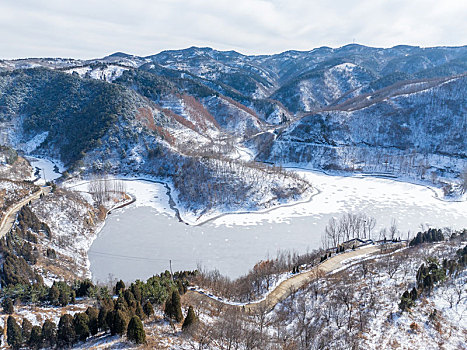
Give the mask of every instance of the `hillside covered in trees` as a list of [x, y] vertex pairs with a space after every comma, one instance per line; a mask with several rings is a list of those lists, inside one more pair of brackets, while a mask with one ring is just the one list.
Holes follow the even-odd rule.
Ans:
[[[222, 280], [213, 283], [212, 277], [198, 271], [171, 273], [167, 271], [143, 281], [138, 280], [127, 284], [120, 280], [106, 286], [93, 284], [90, 280], [78, 280], [67, 282], [55, 282], [49, 286], [40, 281], [2, 281], [2, 303], [5, 334], [3, 340], [13, 348], [57, 348], [105, 346], [124, 348], [147, 347], [162, 349], [313, 349], [398, 347], [417, 349], [457, 349], [465, 344], [466, 276], [467, 248], [465, 244], [466, 231], [453, 232], [431, 230], [419, 234], [426, 237], [435, 231], [444, 236], [440, 242], [429, 242], [407, 247], [399, 243], [381, 242], [376, 253], [357, 259], [344, 259], [340, 267], [328, 273], [316, 272], [304, 286], [293, 291], [283, 300], [270, 307], [258, 307], [246, 310], [250, 303], [232, 303], [233, 294], [220, 298]], [[249, 276], [232, 282], [230, 288], [250, 290], [249, 300], [253, 302], [261, 297], [255, 293], [255, 285], [274, 289], [274, 284], [266, 286], [276, 275], [289, 270], [289, 279], [304, 273], [303, 267], [310, 264], [320, 267], [323, 251], [315, 251], [309, 254], [272, 263], [272, 269], [262, 262], [254, 267]], [[204, 287], [205, 293], [194, 292], [192, 286]], [[340, 251], [330, 254], [324, 260], [344, 254]], [[30, 220], [26, 211], [21, 222]]]
[[[323, 47], [308, 51], [289, 51], [276, 55], [248, 56], [232, 51], [226, 52], [194, 47], [183, 50], [166, 51], [147, 57], [138, 57], [120, 53], [95, 60], [63, 59], [42, 59], [4, 60], [0, 66], [0, 119], [2, 143], [23, 151], [61, 159], [73, 174], [81, 172], [92, 173], [147, 174], [171, 180], [179, 193], [179, 198], [188, 210], [203, 211], [213, 202], [218, 209], [229, 210], [248, 207], [259, 208], [306, 196], [310, 185], [284, 172], [284, 180], [273, 183], [269, 177], [276, 169], [258, 166], [257, 162], [272, 163], [279, 167], [283, 164], [333, 171], [377, 172], [432, 182], [444, 188], [446, 194], [459, 193], [462, 173], [466, 167], [466, 139], [462, 133], [466, 122], [466, 47], [444, 47], [424, 48], [403, 45], [383, 50], [354, 44], [335, 49]], [[193, 185], [206, 177], [210, 186], [201, 187], [196, 197], [192, 191]], [[226, 185], [233, 180], [238, 191], [234, 198]]]

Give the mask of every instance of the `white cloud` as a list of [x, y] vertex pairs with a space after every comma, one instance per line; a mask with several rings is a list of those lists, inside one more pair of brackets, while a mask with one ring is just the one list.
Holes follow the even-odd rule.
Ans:
[[334, 47], [344, 45], [353, 41], [367, 45], [385, 47], [401, 44], [409, 44], [425, 46], [446, 45], [465, 45], [467, 36], [467, 2], [462, 0], [353, 0], [318, 1], [314, 0], [158, 0], [102, 0], [98, 1], [84, 0], [79, 1], [59, 0], [1, 0], [0, 5], [0, 56], [5, 58], [38, 56], [97, 57], [117, 51], [122, 51], [139, 55], [149, 55], [163, 50], [193, 46], [209, 46], [219, 49], [234, 49], [244, 53], [257, 54], [278, 52], [290, 49], [308, 50], [323, 45]]

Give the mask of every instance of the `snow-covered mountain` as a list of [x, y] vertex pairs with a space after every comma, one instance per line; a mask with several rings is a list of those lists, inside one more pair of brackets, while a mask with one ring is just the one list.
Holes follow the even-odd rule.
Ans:
[[180, 159], [198, 159], [255, 160], [325, 169], [371, 171], [381, 171], [424, 178], [428, 175], [455, 178], [467, 165], [466, 121], [467, 89], [467, 46], [423, 48], [411, 46], [401, 46], [385, 49], [352, 44], [339, 48], [322, 47], [307, 51], [289, 51], [274, 55], [247, 56], [236, 52], [193, 47], [187, 49], [166, 51], [148, 57], [139, 57], [119, 52], [103, 58], [88, 60], [53, 58], [38, 58], [0, 61], [0, 141], [28, 152], [40, 153], [59, 158], [75, 170], [84, 166], [95, 171], [144, 172], [172, 176]]
[[466, 167], [467, 139], [465, 133], [467, 126], [467, 98], [466, 94], [467, 74], [462, 74], [457, 76], [427, 80], [405, 81], [377, 91], [357, 96], [334, 106], [323, 108], [318, 112], [306, 114], [270, 137], [269, 147], [263, 147], [263, 152], [258, 156], [263, 160], [293, 163], [310, 163], [314, 166], [323, 168], [370, 171], [382, 171], [422, 177], [432, 172], [437, 175], [454, 175]]

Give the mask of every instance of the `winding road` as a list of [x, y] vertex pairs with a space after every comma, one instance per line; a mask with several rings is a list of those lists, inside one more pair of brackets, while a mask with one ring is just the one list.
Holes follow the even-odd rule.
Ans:
[[283, 281], [263, 299], [256, 302], [240, 305], [233, 304], [209, 297], [208, 295], [190, 289], [183, 297], [185, 303], [207, 303], [214, 307], [230, 307], [241, 308], [246, 312], [251, 313], [255, 313], [272, 310], [277, 304], [308, 284], [315, 279], [323, 275], [337, 270], [345, 266], [342, 262], [349, 259], [357, 258], [361, 258], [368, 255], [372, 255], [380, 251], [380, 246], [374, 245], [343, 253], [330, 258], [309, 270], [305, 272], [295, 275]]
[[2, 218], [0, 222], [0, 238], [4, 237], [9, 231], [16, 220], [16, 216], [23, 206], [27, 204], [32, 200], [38, 199], [42, 193], [47, 193], [48, 187], [41, 187], [38, 191], [32, 194], [14, 205], [7, 210], [5, 214]]

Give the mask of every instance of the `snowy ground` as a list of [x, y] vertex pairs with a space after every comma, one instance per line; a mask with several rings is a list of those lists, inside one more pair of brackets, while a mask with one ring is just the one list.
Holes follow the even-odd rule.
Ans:
[[32, 204], [31, 208], [41, 221], [47, 223], [51, 230], [52, 236], [51, 240], [44, 238], [44, 248], [53, 248], [59, 256], [60, 260], [58, 271], [51, 271], [52, 266], [47, 266], [43, 267], [43, 273], [46, 277], [45, 281], [51, 283], [57, 276], [49, 276], [50, 272], [67, 279], [79, 277], [90, 277], [89, 269], [90, 265], [87, 255], [87, 253], [96, 235], [100, 221], [93, 207], [86, 203], [84, 199], [74, 193], [70, 194], [62, 190], [58, 190], [54, 193], [46, 196]]
[[[274, 289], [284, 281], [289, 278], [298, 275], [287, 272], [273, 277], [275, 278], [268, 289], [265, 288], [264, 291], [258, 298], [251, 302], [240, 302], [229, 300], [227, 300], [212, 294], [208, 291], [204, 289], [197, 286], [191, 287], [189, 289], [205, 295], [212, 299], [220, 301], [225, 304], [230, 305], [242, 306], [260, 302], [266, 298]], [[307, 270], [304, 270], [299, 273], [307, 272]]]
[[[387, 349], [466, 349], [467, 323], [466, 269], [435, 287], [430, 296], [425, 292], [417, 301], [411, 311], [401, 313], [398, 306], [403, 291], [412, 288], [416, 282], [415, 278], [417, 270], [427, 257], [434, 256], [441, 261], [444, 257], [453, 258], [455, 250], [464, 246], [467, 242], [454, 243], [430, 244], [391, 254], [386, 254], [376, 260], [371, 259], [364, 265], [356, 261], [343, 271], [312, 283], [306, 288], [280, 303], [269, 315], [271, 321], [282, 320], [283, 332], [288, 332], [300, 341], [304, 341], [305, 331], [314, 332], [311, 343], [317, 346], [324, 343], [331, 348], [342, 348]], [[450, 293], [455, 294], [457, 300], [456, 288], [461, 291], [460, 302], [452, 305], [448, 302]], [[302, 319], [306, 319], [307, 327], [300, 323]], [[436, 310], [436, 318], [429, 317]], [[348, 327], [348, 321], [353, 322], [352, 328]], [[365, 322], [361, 330], [360, 322]], [[275, 333], [276, 329], [272, 328], [270, 332]], [[349, 318], [350, 311], [354, 317]]]
[[[402, 182], [397, 180], [367, 176], [345, 176], [327, 175], [319, 172], [303, 170], [297, 170], [299, 174], [308, 180], [316, 190], [310, 193], [308, 197], [299, 201], [276, 206], [270, 209], [229, 213], [213, 212], [199, 219], [190, 213], [181, 211], [183, 221], [193, 225], [202, 225], [208, 222], [217, 226], [249, 225], [257, 225], [265, 222], [274, 223], [290, 222], [295, 217], [313, 216], [318, 218], [324, 215], [351, 212], [363, 212], [377, 218], [387, 216], [385, 221], [378, 220], [380, 228], [389, 226], [391, 218], [397, 218], [398, 227], [404, 235], [409, 230], [413, 232], [419, 229], [421, 224], [429, 226], [462, 228], [467, 225], [464, 214], [467, 210], [467, 201], [463, 200], [455, 201], [444, 201], [441, 189], [424, 185]], [[136, 197], [135, 206], [155, 208], [157, 212], [172, 215], [165, 188], [160, 183], [153, 183], [154, 179], [120, 178], [125, 180], [127, 191]], [[66, 184], [82, 191], [87, 191], [87, 181]], [[447, 211], [451, 213], [452, 217], [444, 219], [442, 213]]]
[[[336, 214], [350, 212], [363, 212], [378, 219], [379, 228], [389, 226], [391, 218], [397, 219], [397, 223], [400, 230], [405, 235], [409, 229], [413, 232], [419, 228], [420, 224], [431, 226], [461, 228], [467, 225], [465, 214], [467, 210], [467, 201], [454, 202], [442, 201], [441, 189], [389, 179], [364, 176], [333, 176], [313, 171], [297, 170], [297, 172], [308, 180], [319, 193], [314, 196], [311, 201], [305, 201], [288, 205], [278, 206], [272, 209], [248, 213], [231, 213], [225, 214], [217, 213], [220, 217], [211, 222], [217, 226], [248, 225], [255, 225], [265, 221], [277, 223], [290, 222], [294, 217], [313, 216], [317, 217], [329, 214]], [[452, 217], [448, 218], [442, 218], [445, 212], [451, 213]]]
[[[124, 182], [126, 192], [135, 197], [136, 201], [132, 205], [132, 207], [150, 207], [154, 209], [159, 213], [167, 214], [173, 217], [173, 212], [170, 208], [168, 197], [166, 193], [167, 191], [163, 184], [152, 182], [157, 180], [149, 178], [145, 179], [141, 178], [117, 177]], [[89, 189], [89, 180], [71, 180], [73, 181], [68, 181], [63, 185], [67, 188], [84, 193], [88, 193]]]

